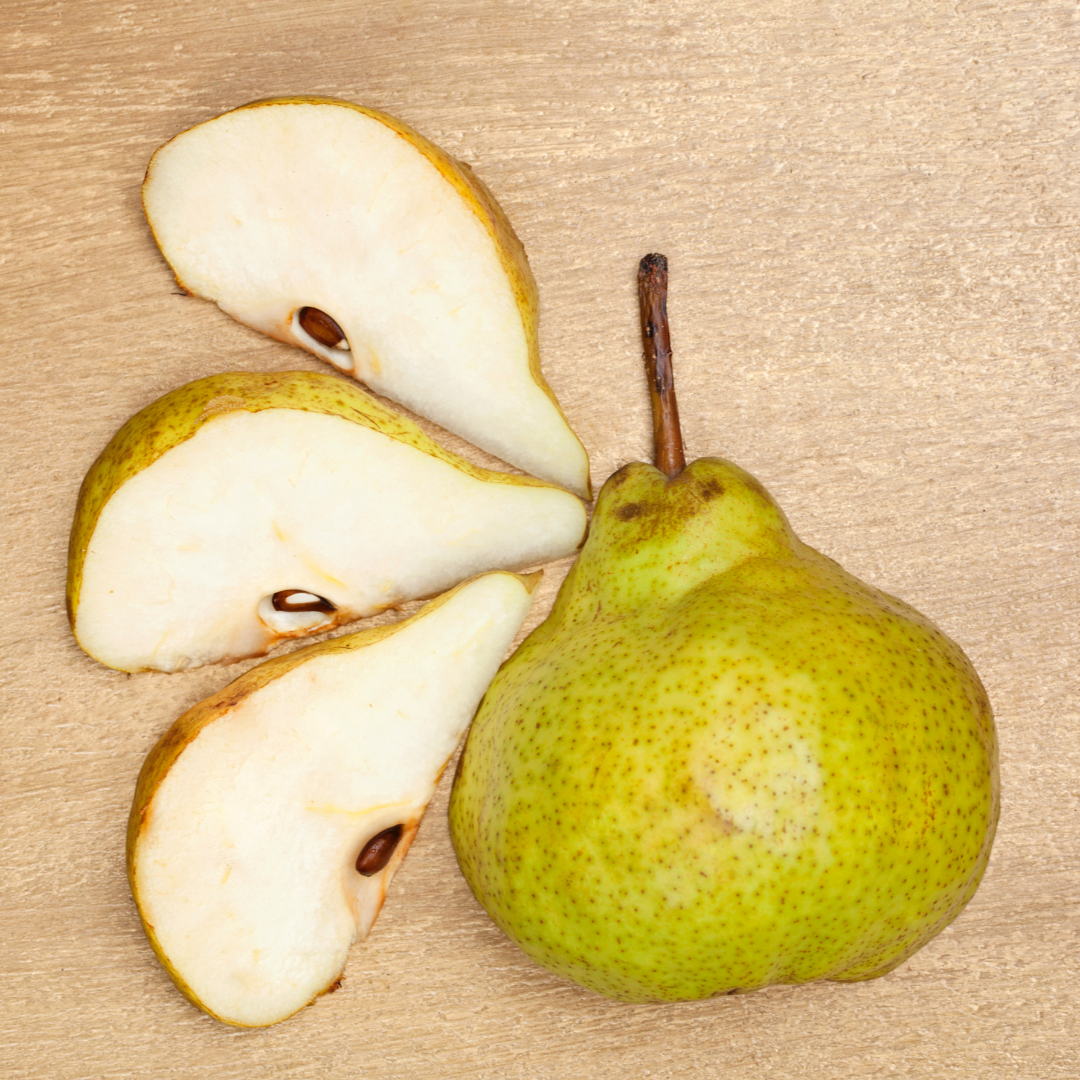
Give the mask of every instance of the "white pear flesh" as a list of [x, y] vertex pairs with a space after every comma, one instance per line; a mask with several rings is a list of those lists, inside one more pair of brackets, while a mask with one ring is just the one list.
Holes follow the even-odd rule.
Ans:
[[[295, 408], [268, 408], [253, 413], [239, 407], [204, 419], [191, 436], [125, 480], [104, 503], [85, 549], [71, 620], [76, 637], [85, 651], [108, 666], [127, 671], [173, 670], [263, 654], [281, 639], [309, 634], [385, 610], [406, 600], [435, 595], [479, 573], [495, 569], [523, 569], [572, 553], [584, 536], [585, 506], [570, 492], [534, 480], [476, 469], [428, 441], [414, 426], [415, 444], [341, 416]], [[275, 611], [272, 597], [291, 589], [331, 603], [335, 611]], [[289, 373], [280, 379], [333, 385], [338, 396], [370, 400], [361, 390], [329, 375]]]
[[[324, 642], [261, 665], [178, 720], [144, 764], [129, 827], [129, 872], [132, 890], [150, 940], [177, 985], [196, 1004], [221, 1020], [240, 1026], [261, 1026], [281, 1021], [336, 984], [352, 942], [367, 935], [438, 780], [529, 608], [530, 581], [497, 572], [472, 580], [400, 624]], [[404, 832], [387, 866], [371, 877], [356, 872], [357, 857], [371, 838], [398, 824]]]
[[[374, 110], [326, 99], [292, 99], [247, 105], [183, 132], [156, 151], [147, 173], [142, 199], [153, 234], [182, 287], [217, 304], [235, 318], [278, 339], [305, 348], [388, 396], [514, 466], [588, 496], [588, 460], [540, 372], [536, 329], [536, 287], [520, 244], [494, 199], [469, 170], [402, 123]], [[327, 347], [303, 330], [298, 313], [307, 306], [328, 314], [345, 334], [340, 348]]]

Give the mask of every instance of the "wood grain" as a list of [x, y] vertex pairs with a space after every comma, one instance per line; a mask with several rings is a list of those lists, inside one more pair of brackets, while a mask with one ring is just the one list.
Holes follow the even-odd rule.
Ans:
[[[0, 919], [0, 1074], [14, 1078], [559, 1078], [1074, 1078], [1080, 1075], [1080, 563], [1080, 354], [1079, 25], [1076, 6], [1055, 0], [889, 0], [830, 5], [817, 0], [406, 0], [192, 3], [181, 0], [4, 1], [0, 6], [0, 282], [4, 579]], [[871, 582], [916, 604], [966, 648], [988, 686], [1001, 731], [1004, 809], [991, 867], [975, 901], [952, 927], [896, 972], [872, 983], [788, 988], [682, 1006], [622, 1006], [577, 990], [532, 965], [485, 919], [456, 870], [445, 824], [445, 783], [370, 939], [355, 949], [342, 990], [267, 1032], [235, 1032], [203, 1016], [178, 996], [146, 946], [123, 876], [124, 823], [141, 758], [172, 719], [241, 669], [127, 677], [95, 665], [72, 642], [62, 609], [67, 530], [83, 472], [129, 414], [180, 383], [221, 370], [317, 367], [317, 362], [237, 325], [209, 304], [179, 295], [140, 215], [139, 184], [152, 150], [180, 130], [250, 99], [284, 93], [331, 94], [389, 110], [473, 166], [499, 198], [526, 245], [541, 289], [543, 368], [592, 457], [594, 481], [650, 450], [649, 404], [640, 368], [635, 287], [637, 259], [658, 250], [671, 259], [670, 313], [688, 458], [721, 453], [759, 475], [805, 539]], [[530, 625], [542, 618], [566, 565], [549, 571]], [[457, 439], [452, 448], [491, 464]]]

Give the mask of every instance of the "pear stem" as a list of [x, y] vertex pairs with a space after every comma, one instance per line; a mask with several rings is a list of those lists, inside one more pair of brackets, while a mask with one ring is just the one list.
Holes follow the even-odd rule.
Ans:
[[673, 376], [672, 357], [667, 309], [668, 269], [666, 256], [649, 253], [639, 263], [638, 286], [642, 337], [653, 417], [654, 445], [654, 464], [670, 479], [674, 479], [686, 466]]

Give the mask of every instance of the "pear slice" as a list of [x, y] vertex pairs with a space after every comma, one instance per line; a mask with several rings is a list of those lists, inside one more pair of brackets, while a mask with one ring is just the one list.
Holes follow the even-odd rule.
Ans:
[[463, 584], [401, 623], [325, 641], [258, 666], [179, 718], [153, 749], [140, 772], [128, 830], [128, 869], [131, 888], [150, 942], [178, 987], [194, 1003], [223, 1022], [258, 1027], [284, 1019], [336, 984], [353, 941], [367, 936], [444, 768], [528, 610], [533, 579], [495, 572]]
[[540, 371], [537, 337], [537, 290], [522, 246], [491, 194], [470, 170], [401, 122], [376, 110], [330, 99], [301, 97], [252, 103], [181, 133], [153, 154], [143, 189], [144, 208], [154, 236], [182, 288], [214, 302], [235, 318], [278, 339], [307, 349], [380, 392], [519, 468], [589, 496], [588, 460]]
[[68, 586], [69, 615], [76, 639], [88, 654], [114, 669], [167, 671], [263, 654], [281, 639], [318, 632], [418, 597], [433, 596], [485, 570], [526, 568], [571, 553], [584, 536], [585, 506], [567, 490], [527, 477], [492, 472], [470, 464], [433, 442], [413, 424], [354, 385], [328, 373], [291, 372], [270, 374], [228, 373], [199, 380], [169, 393], [122, 426], [90, 470], [81, 490], [71, 537]]

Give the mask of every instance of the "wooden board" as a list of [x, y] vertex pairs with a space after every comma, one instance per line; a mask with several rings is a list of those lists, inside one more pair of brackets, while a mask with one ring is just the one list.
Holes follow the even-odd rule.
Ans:
[[[173, 1], [0, 2], [0, 304], [4, 349], [0, 431], [4, 574], [0, 917], [0, 1073], [11, 1078], [618, 1078], [1077, 1077], [1080, 1073], [1080, 644], [1078, 344], [1080, 29], [1074, 5], [1054, 0], [920, 0], [827, 4], [814, 0], [351, 0]], [[457, 872], [445, 825], [445, 782], [370, 940], [355, 948], [343, 989], [275, 1029], [243, 1033], [208, 1019], [179, 997], [146, 945], [123, 875], [124, 822], [141, 759], [170, 720], [243, 669], [127, 677], [95, 665], [73, 644], [62, 607], [67, 536], [80, 478], [112, 433], [130, 414], [179, 383], [223, 369], [318, 368], [317, 361], [241, 327], [208, 303], [179, 295], [142, 219], [138, 188], [151, 151], [178, 131], [253, 98], [289, 93], [330, 94], [387, 109], [475, 167], [501, 201], [528, 249], [542, 294], [544, 370], [591, 454], [594, 480], [648, 452], [648, 405], [639, 365], [633, 268], [652, 249], [670, 256], [676, 362], [689, 455], [724, 454], [759, 475], [805, 539], [871, 582], [916, 604], [965, 647], [987, 683], [1001, 731], [1004, 807], [993, 860], [981, 890], [958, 922], [892, 975], [863, 985], [823, 984], [678, 1006], [623, 1006], [574, 988], [528, 962], [484, 916]], [[550, 570], [530, 627], [545, 613], [566, 565]]]

